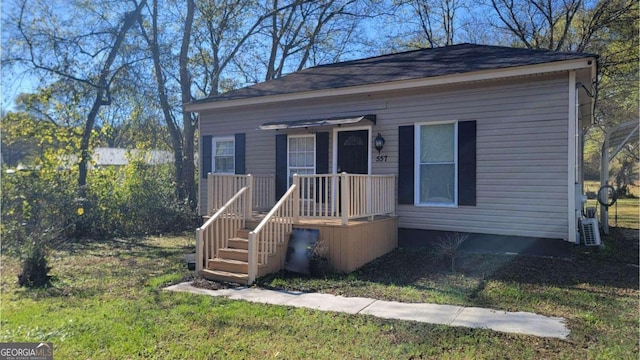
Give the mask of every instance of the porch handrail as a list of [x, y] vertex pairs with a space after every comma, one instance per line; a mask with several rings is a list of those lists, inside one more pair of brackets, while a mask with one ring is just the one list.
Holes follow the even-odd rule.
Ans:
[[251, 200], [249, 187], [243, 187], [234, 195], [213, 215], [200, 227], [196, 231], [196, 271], [201, 271], [208, 260], [217, 257], [219, 249], [227, 247], [228, 239], [234, 236], [238, 229], [242, 229], [245, 225], [245, 221], [251, 214], [246, 212], [251, 206], [249, 205]]
[[294, 223], [297, 223], [299, 211], [298, 207], [299, 201], [299, 193], [295, 184], [293, 184], [257, 226], [249, 233], [248, 256], [249, 267], [248, 282], [250, 285], [254, 281], [258, 273], [258, 268], [259, 264], [266, 264], [270, 255], [275, 253], [279, 243], [282, 243], [291, 232]]

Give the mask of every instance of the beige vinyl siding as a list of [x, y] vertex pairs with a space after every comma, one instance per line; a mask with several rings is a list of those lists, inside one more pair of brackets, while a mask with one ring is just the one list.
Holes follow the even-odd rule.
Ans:
[[[200, 113], [200, 136], [212, 135], [216, 137], [221, 136], [231, 136], [237, 133], [245, 133], [246, 139], [246, 173], [257, 175], [275, 175], [275, 135], [285, 133], [290, 135], [323, 132], [329, 132], [329, 169], [332, 169], [332, 149], [333, 135], [331, 127], [314, 128], [310, 131], [305, 129], [299, 129], [283, 131], [267, 130], [257, 130], [258, 126], [266, 122], [277, 121], [291, 121], [305, 119], [327, 118], [336, 116], [361, 115], [368, 113], [378, 113], [385, 105], [384, 101], [374, 100], [359, 97], [356, 102], [346, 102], [338, 105], [322, 102], [311, 104], [304, 102], [300, 104], [286, 105], [275, 105], [239, 110], [228, 109], [205, 112]], [[199, 207], [201, 216], [206, 208], [207, 196], [207, 187], [206, 180], [200, 176]], [[368, 121], [362, 122], [367, 125], [372, 124]]]
[[[388, 110], [388, 115], [404, 120], [397, 125], [408, 125], [415, 122], [451, 120], [477, 120], [477, 205], [473, 207], [441, 208], [398, 205], [399, 226], [406, 228], [472, 232], [556, 238], [568, 238], [567, 203], [567, 182], [568, 76], [553, 79], [541, 79], [521, 84], [495, 86], [477, 91], [457, 91], [411, 99], [415, 104], [403, 101]], [[398, 149], [388, 149], [392, 153]]]
[[[201, 114], [200, 129], [202, 135], [227, 136], [242, 132], [246, 134], [246, 169], [249, 174], [275, 174], [275, 131], [260, 131], [255, 129], [264, 122], [309, 119], [349, 115], [377, 114], [377, 125], [372, 126], [372, 138], [380, 132], [387, 142], [381, 154], [388, 157], [386, 162], [375, 162], [377, 151], [372, 148], [372, 174], [397, 174], [398, 148], [398, 127], [418, 123], [454, 120], [477, 120], [477, 206], [451, 208], [398, 205], [399, 226], [405, 228], [471, 232], [556, 238], [568, 238], [567, 183], [568, 75], [564, 73], [505, 81], [468, 84], [464, 86], [429, 88], [404, 94], [398, 92], [345, 97], [333, 101], [324, 99], [236, 110], [229, 109]], [[315, 128], [314, 131], [326, 131], [330, 132], [329, 169], [333, 169], [332, 159], [333, 137], [332, 128]], [[206, 181], [201, 179], [201, 205], [206, 201]], [[278, 133], [307, 133], [303, 128], [294, 132], [282, 131]], [[370, 125], [364, 122], [355, 126]]]

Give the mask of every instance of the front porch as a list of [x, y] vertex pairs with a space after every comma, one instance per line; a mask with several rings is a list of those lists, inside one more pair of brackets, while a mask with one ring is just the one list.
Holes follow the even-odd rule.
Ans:
[[208, 189], [206, 221], [196, 232], [196, 269], [204, 278], [250, 284], [258, 277], [284, 269], [289, 237], [293, 228], [319, 229], [319, 240], [326, 247], [330, 272], [351, 272], [374, 259], [391, 251], [397, 246], [397, 219], [395, 215], [395, 175], [365, 175], [341, 173], [343, 174], [294, 175], [290, 187], [276, 203], [274, 176], [268, 176], [208, 174], [207, 185]]

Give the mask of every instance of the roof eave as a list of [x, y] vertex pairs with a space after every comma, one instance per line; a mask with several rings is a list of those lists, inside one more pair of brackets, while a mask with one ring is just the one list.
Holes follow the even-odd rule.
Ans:
[[289, 93], [285, 94], [261, 96], [230, 100], [224, 100], [211, 102], [189, 103], [184, 105], [186, 111], [193, 112], [255, 105], [259, 105], [316, 98], [355, 95], [365, 93], [415, 89], [416, 88], [488, 80], [493, 80], [514, 77], [532, 75], [543, 73], [595, 68], [596, 57], [586, 57], [584, 58], [532, 65], [478, 71], [407, 80], [348, 87]]

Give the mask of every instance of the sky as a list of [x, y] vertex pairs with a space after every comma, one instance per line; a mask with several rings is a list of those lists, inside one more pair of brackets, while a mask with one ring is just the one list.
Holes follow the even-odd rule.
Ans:
[[[383, 41], [386, 36], [395, 36], [401, 39], [407, 37], [402, 35], [408, 31], [409, 24], [395, 22], [391, 25], [383, 19], [375, 18], [365, 20], [361, 26], [364, 35], [369, 38], [369, 42], [375, 45], [371, 48], [360, 48], [348, 54], [343, 60], [349, 60], [378, 55], [383, 52], [403, 51], [402, 47], [393, 47]], [[15, 109], [14, 99], [21, 93], [32, 93], [37, 91], [38, 80], [28, 68], [17, 68], [10, 72], [3, 66], [1, 70], [0, 94], [0, 104], [2, 111], [10, 111]], [[467, 18], [477, 15], [477, 8], [458, 10], [457, 17], [458, 21], [457, 28], [458, 42], [468, 42], [489, 43], [488, 39], [484, 36], [482, 27], [474, 29], [467, 29], [464, 24]], [[0, 9], [2, 13], [2, 23], [0, 29], [3, 29], [6, 21], [6, 16], [15, 10], [13, 6], [14, 0], [0, 2]], [[58, 5], [53, 6], [59, 11], [65, 13], [67, 1], [58, 1]], [[10, 33], [3, 30], [2, 35], [3, 49]], [[411, 9], [407, 7], [405, 18], [411, 19], [410, 13]]]

